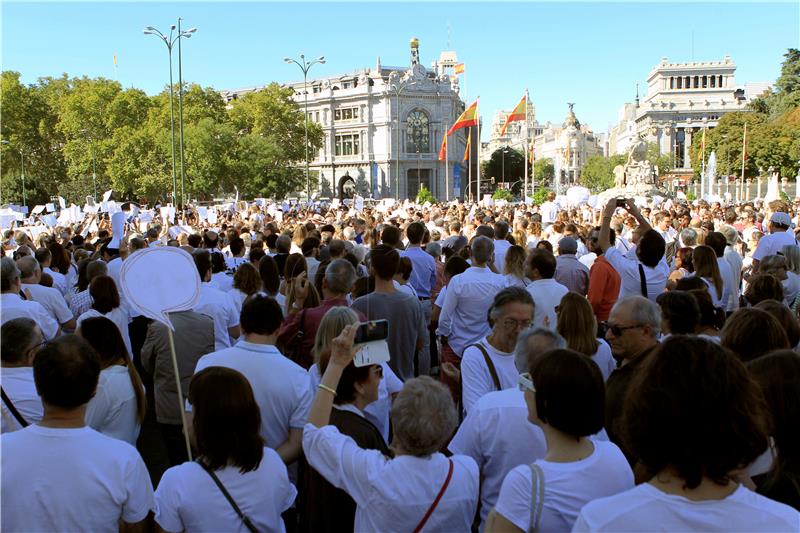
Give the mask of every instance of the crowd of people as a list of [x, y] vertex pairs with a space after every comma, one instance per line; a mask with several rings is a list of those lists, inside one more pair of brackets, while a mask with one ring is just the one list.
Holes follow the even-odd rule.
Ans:
[[[298, 206], [282, 211], [240, 201], [212, 224], [188, 207], [173, 220], [143, 224], [131, 218], [120, 236], [103, 218], [35, 233], [17, 227], [3, 235], [0, 351], [2, 355], [2, 525], [6, 531], [115, 530], [306, 532], [373, 531], [800, 531], [800, 247], [794, 230], [800, 226], [800, 200], [729, 204], [614, 198], [601, 208], [560, 205], [552, 192], [544, 204], [398, 204], [392, 207]], [[170, 313], [172, 328], [144, 316], [125, 296], [121, 266], [140, 250], [174, 246], [191, 254], [201, 286], [194, 308]], [[361, 322], [387, 320], [388, 363], [356, 365], [356, 334]]]

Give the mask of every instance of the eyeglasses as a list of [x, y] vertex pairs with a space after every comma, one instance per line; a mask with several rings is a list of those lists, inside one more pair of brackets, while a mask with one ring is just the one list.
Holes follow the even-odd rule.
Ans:
[[519, 374], [518, 379], [518, 386], [521, 391], [530, 390], [528, 391], [534, 392], [536, 391], [530, 373], [527, 372]]
[[43, 340], [43, 341], [30, 347], [27, 352], [32, 352], [35, 354], [43, 348], [48, 342], [49, 341]]
[[502, 320], [502, 325], [507, 329], [525, 329], [531, 326], [532, 320], [518, 320], [510, 318], [505, 318], [507, 319]]
[[632, 329], [643, 327], [642, 325], [623, 326], [613, 325], [615, 324], [610, 324], [606, 322], [605, 325], [608, 331], [610, 331], [613, 335], [617, 337], [622, 335], [626, 331]]

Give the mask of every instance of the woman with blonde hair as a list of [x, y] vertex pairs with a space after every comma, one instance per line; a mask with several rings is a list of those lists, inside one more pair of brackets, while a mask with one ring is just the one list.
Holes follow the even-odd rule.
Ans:
[[525, 277], [525, 267], [526, 251], [523, 245], [518, 244], [510, 246], [506, 253], [503, 273], [507, 282], [507, 286], [517, 286], [523, 288], [527, 286], [529, 282]]
[[308, 234], [307, 229], [304, 224], [298, 224], [294, 229], [292, 239], [291, 253], [301, 253], [302, 249], [302, 244]]
[[541, 222], [533, 221], [529, 226], [528, 230], [527, 243], [527, 248], [531, 249], [536, 248], [536, 246], [541, 239], [542, 235], [542, 226]]
[[591, 357], [598, 366], [605, 382], [616, 367], [616, 363], [612, 355], [610, 347], [606, 341], [595, 336], [598, 330], [596, 318], [590, 303], [586, 298], [575, 292], [568, 292], [562, 299], [557, 308], [557, 331], [567, 342], [568, 348]]
[[[359, 448], [366, 450], [376, 450], [388, 458], [391, 454], [379, 426], [383, 423], [374, 419], [376, 403], [383, 398], [383, 405], [378, 406], [381, 418], [386, 417], [386, 427], [388, 431], [389, 397], [383, 378], [384, 368], [391, 372], [385, 364], [356, 367], [352, 361], [344, 369], [335, 390], [335, 395], [329, 423], [343, 435], [349, 436]], [[303, 480], [306, 488], [306, 508], [303, 515], [306, 522], [302, 530], [325, 532], [353, 530], [356, 508], [356, 504], [347, 493], [331, 484], [315, 468], [309, 468]], [[317, 331], [312, 352], [316, 363], [308, 370], [312, 390], [316, 390], [330, 362], [332, 342], [347, 325], [359, 325], [358, 315], [349, 307], [333, 307], [324, 316]]]
[[703, 280], [707, 287], [713, 303], [714, 307], [724, 307], [724, 302], [727, 302], [728, 298], [725, 289], [714, 250], [710, 246], [702, 245], [696, 247], [692, 254], [692, 261], [694, 268], [694, 276]]
[[233, 288], [229, 293], [238, 313], [240, 313], [244, 301], [248, 297], [261, 290], [262, 282], [259, 272], [252, 263], [247, 262], [240, 265], [237, 269], [233, 277]]

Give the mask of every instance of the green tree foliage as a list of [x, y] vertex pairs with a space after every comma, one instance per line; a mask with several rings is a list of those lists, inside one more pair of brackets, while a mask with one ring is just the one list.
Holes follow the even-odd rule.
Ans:
[[625, 156], [619, 155], [615, 155], [608, 158], [601, 155], [596, 155], [589, 158], [586, 164], [581, 171], [580, 178], [580, 184], [589, 189], [593, 193], [598, 193], [609, 188], [613, 188], [615, 184], [613, 170], [617, 165], [625, 163]]
[[436, 203], [436, 200], [432, 193], [424, 186], [422, 186], [417, 195], [416, 202], [420, 204], [424, 204], [425, 202], [429, 202], [432, 204]]
[[[524, 175], [524, 157], [522, 153], [512, 148], [501, 148], [494, 151], [491, 156], [489, 161], [485, 162], [482, 166], [483, 175], [488, 179], [494, 178], [495, 183], [505, 182], [514, 184], [513, 191], [517, 191], [521, 190], [521, 186]], [[503, 181], [503, 174], [505, 178]]]
[[541, 188], [551, 183], [555, 175], [553, 160], [548, 158], [536, 160], [533, 166], [533, 174], [535, 182], [537, 188]]
[[507, 189], [499, 188], [492, 195], [492, 200], [504, 200], [509, 201], [513, 200], [513, 196], [512, 192]]

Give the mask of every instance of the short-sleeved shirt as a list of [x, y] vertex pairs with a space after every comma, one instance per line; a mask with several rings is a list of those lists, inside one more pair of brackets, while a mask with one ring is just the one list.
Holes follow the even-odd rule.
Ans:
[[239, 313], [237, 313], [234, 302], [228, 294], [216, 288], [209, 283], [201, 283], [200, 297], [193, 310], [198, 313], [204, 314], [211, 317], [214, 321], [215, 345], [215, 350], [221, 350], [232, 345], [228, 329], [239, 325]]
[[[0, 379], [3, 388], [13, 405], [29, 425], [41, 421], [43, 414], [43, 407], [35, 385], [32, 366], [25, 367], [1, 367], [0, 372]], [[0, 402], [2, 410], [2, 433], [19, 430], [22, 426], [6, 407], [5, 402]]]
[[103, 435], [88, 427], [74, 428], [53, 428], [33, 425], [2, 437], [2, 507], [3, 531], [117, 531], [120, 519], [130, 524], [144, 520], [154, 505], [152, 487], [149, 474], [137, 450], [128, 443]]
[[0, 297], [0, 320], [3, 324], [8, 321], [17, 318], [29, 318], [35, 321], [41, 330], [45, 340], [51, 340], [55, 337], [59, 330], [59, 325], [55, 320], [40, 303], [33, 301], [27, 301], [22, 299], [19, 294], [11, 293], [3, 293]]
[[57, 289], [37, 284], [31, 284], [25, 283], [21, 286], [23, 291], [28, 289], [33, 300], [41, 304], [59, 324], [64, 324], [72, 319], [73, 315], [69, 308], [63, 295]]
[[493, 364], [500, 383], [500, 389], [496, 387], [482, 351], [476, 346], [470, 346], [464, 350], [461, 363], [462, 383], [462, 396], [464, 409], [467, 413], [481, 397], [490, 392], [509, 388], [516, 387], [519, 373], [515, 365], [513, 353], [502, 352], [494, 348], [485, 338], [475, 344], [480, 345], [486, 352]]
[[[639, 269], [640, 261], [624, 256], [617, 248], [611, 247], [603, 254], [605, 258], [620, 275], [621, 283], [619, 299], [623, 299], [629, 296], [642, 296], [640, 271]], [[669, 268], [663, 257], [655, 267], [649, 267], [642, 264], [642, 269], [646, 280], [647, 298], [654, 302], [659, 294], [664, 291], [669, 274]]]
[[776, 255], [786, 245], [798, 245], [798, 242], [791, 231], [780, 231], [765, 235], [760, 239], [753, 255], [753, 259], [760, 261], [765, 257], [769, 255]]

